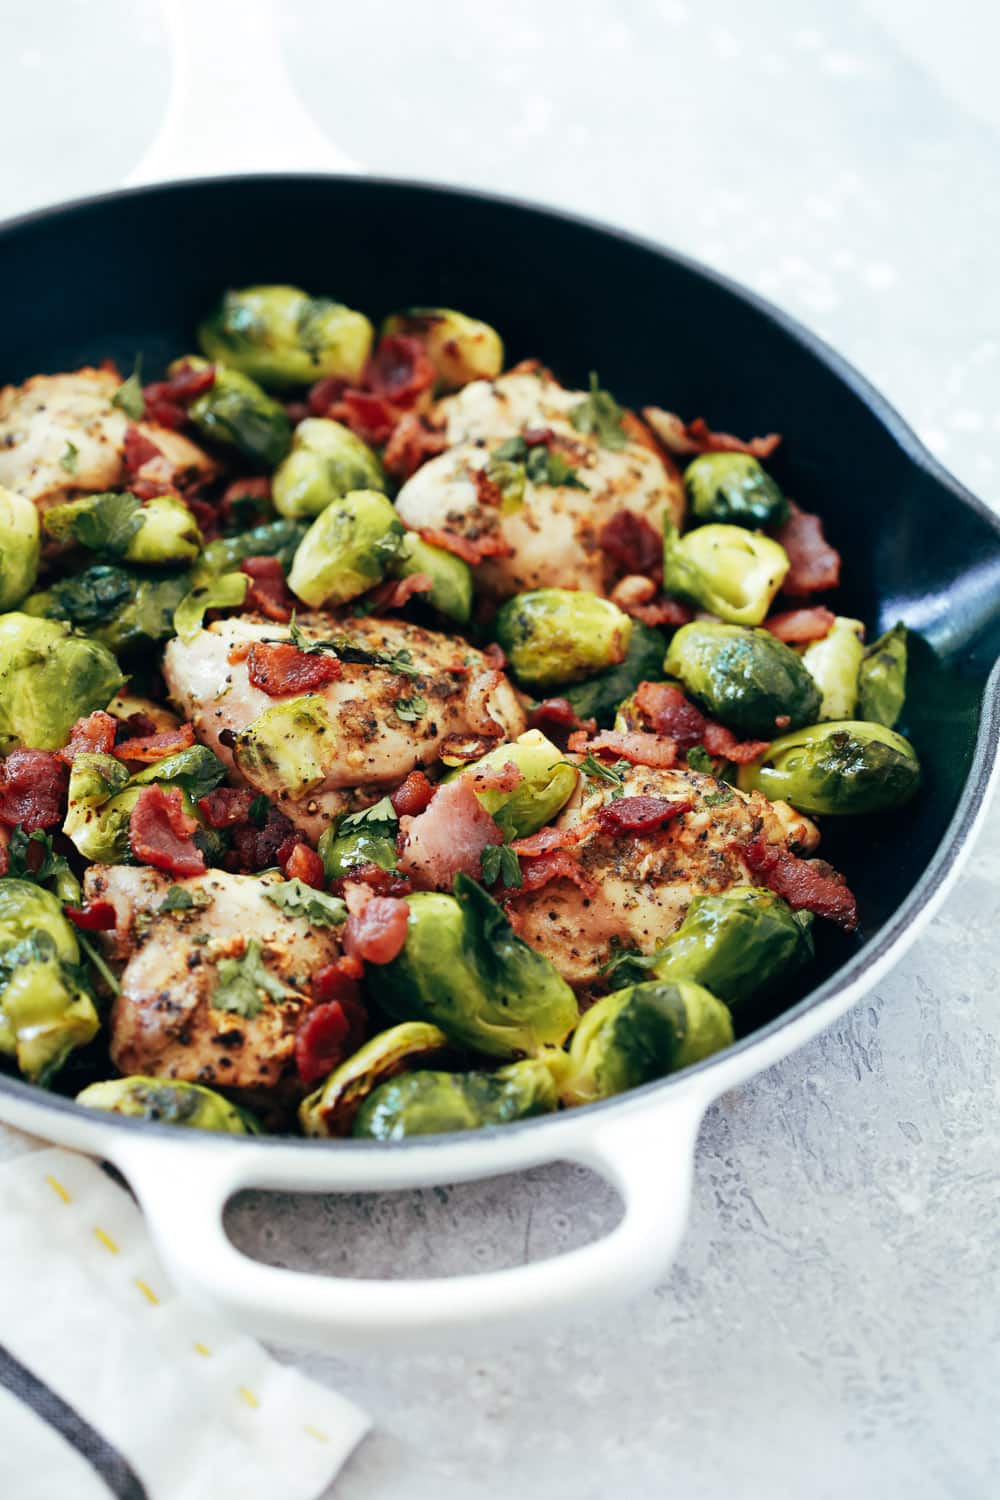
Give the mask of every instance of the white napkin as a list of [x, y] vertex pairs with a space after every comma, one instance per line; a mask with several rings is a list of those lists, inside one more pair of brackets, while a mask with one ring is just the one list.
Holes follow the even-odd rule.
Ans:
[[317, 1500], [370, 1425], [365, 1415], [349, 1401], [271, 1359], [258, 1344], [236, 1333], [174, 1293], [151, 1247], [140, 1212], [130, 1197], [95, 1162], [73, 1152], [46, 1148], [0, 1165], [0, 1494], [12, 1500], [106, 1500], [109, 1495], [141, 1500]]

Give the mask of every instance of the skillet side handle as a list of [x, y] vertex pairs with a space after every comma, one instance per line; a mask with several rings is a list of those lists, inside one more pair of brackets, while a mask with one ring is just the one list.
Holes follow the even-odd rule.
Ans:
[[[226, 1203], [236, 1190], [252, 1185], [260, 1170], [238, 1152], [198, 1154], [198, 1171], [192, 1174], [192, 1158], [180, 1144], [125, 1143], [113, 1156], [140, 1199], [155, 1244], [175, 1285], [246, 1331], [274, 1341], [339, 1352], [388, 1348], [427, 1348], [468, 1333], [502, 1326], [505, 1333], [535, 1331], [560, 1314], [586, 1315], [607, 1302], [636, 1295], [656, 1282], [671, 1263], [688, 1218], [695, 1143], [706, 1101], [685, 1097], [664, 1108], [636, 1111], [624, 1119], [597, 1126], [590, 1139], [561, 1157], [595, 1170], [620, 1191], [624, 1206], [621, 1220], [605, 1238], [541, 1262], [483, 1274], [423, 1280], [371, 1280], [322, 1276], [263, 1264], [238, 1251], [224, 1231], [222, 1217]], [[301, 1182], [283, 1182], [285, 1188], [317, 1189], [316, 1174], [304, 1171]]]

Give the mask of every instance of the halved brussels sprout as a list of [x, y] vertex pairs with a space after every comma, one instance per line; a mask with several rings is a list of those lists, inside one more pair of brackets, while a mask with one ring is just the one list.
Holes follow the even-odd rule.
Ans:
[[391, 963], [369, 969], [368, 982], [379, 1004], [396, 1019], [425, 1019], [440, 1027], [451, 1040], [489, 1056], [508, 1058], [521, 1054], [535, 1054], [546, 1044], [561, 1045], [576, 1023], [578, 1011], [575, 995], [548, 959], [517, 938], [500, 906], [473, 881], [460, 874], [455, 880], [455, 896], [421, 891], [407, 897], [410, 915], [404, 949]]
[[204, 746], [195, 745], [148, 766], [134, 775], [113, 755], [83, 751], [74, 757], [70, 775], [67, 812], [62, 831], [87, 859], [113, 864], [127, 856], [130, 816], [143, 787], [155, 783], [180, 787], [184, 812], [195, 817], [197, 800], [216, 787], [225, 776], [225, 768], [217, 757]]
[[856, 815], [879, 812], [901, 807], [915, 795], [921, 779], [920, 763], [910, 742], [893, 730], [877, 723], [857, 721], [833, 721], [797, 730], [774, 741], [763, 757], [739, 768], [738, 784], [742, 790], [760, 790], [773, 800], [782, 799], [806, 814]]
[[179, 497], [170, 495], [156, 497], [143, 504], [127, 491], [89, 495], [52, 507], [43, 514], [43, 527], [48, 534], [62, 542], [74, 542], [89, 549], [141, 565], [173, 566], [192, 561], [201, 549], [202, 538], [193, 514]]
[[38, 618], [25, 613], [13, 612], [0, 616], [0, 754], [20, 745], [49, 750], [62, 748], [75, 721], [106, 705], [126, 680], [107, 646], [74, 633], [67, 623]]
[[680, 535], [669, 518], [665, 519], [663, 592], [688, 600], [732, 624], [757, 625], [762, 622], [787, 573], [790, 561], [783, 547], [773, 539], [740, 526], [709, 524]]
[[55, 895], [31, 881], [0, 878], [0, 1052], [15, 1057], [20, 1072], [32, 1082], [47, 1084], [73, 1049], [89, 1042], [97, 1033], [99, 1022], [92, 998], [82, 984], [78, 968], [80, 955], [76, 937]]
[[905, 700], [908, 650], [906, 626], [900, 622], [866, 649], [859, 671], [857, 713], [860, 719], [878, 723], [892, 729], [901, 714]]
[[500, 1125], [554, 1111], [559, 1103], [553, 1076], [546, 1064], [538, 1059], [524, 1059], [490, 1073], [480, 1071], [460, 1073], [429, 1071], [410, 1073], [381, 1084], [363, 1103], [354, 1120], [352, 1134], [356, 1137], [387, 1141]]
[[821, 703], [820, 691], [798, 654], [767, 631], [711, 622], [692, 622], [675, 632], [663, 666], [667, 675], [678, 679], [687, 691], [708, 713], [739, 733], [760, 738], [771, 738], [777, 729], [793, 728], [815, 721]]
[[649, 967], [650, 976], [660, 981], [692, 980], [709, 990], [733, 1008], [768, 990], [813, 956], [810, 913], [794, 913], [786, 901], [765, 888], [738, 886], [718, 893], [695, 896], [680, 927], [669, 937]]
[[864, 625], [860, 620], [837, 616], [827, 636], [808, 645], [802, 653], [803, 662], [821, 692], [821, 702], [817, 718], [824, 720], [851, 719], [856, 709], [859, 670], [864, 652]]
[[304, 1099], [299, 1109], [299, 1118], [304, 1134], [311, 1136], [345, 1136], [349, 1134], [357, 1111], [372, 1092], [397, 1073], [440, 1059], [449, 1049], [448, 1039], [439, 1028], [426, 1022], [415, 1021], [400, 1024], [380, 1033], [369, 1041], [331, 1073], [318, 1089]]
[[336, 730], [320, 694], [308, 694], [274, 704], [237, 735], [233, 750], [235, 763], [250, 785], [269, 795], [285, 795], [295, 800], [318, 788], [324, 780], [336, 746]]
[[390, 571], [401, 577], [423, 572], [431, 581], [431, 590], [424, 596], [433, 607], [461, 625], [468, 624], [472, 614], [473, 594], [473, 579], [471, 567], [462, 559], [447, 550], [425, 542], [417, 533], [407, 531], [402, 539], [398, 556], [390, 565]]
[[148, 1121], [238, 1135], [257, 1135], [261, 1133], [261, 1125], [248, 1110], [234, 1104], [212, 1089], [190, 1082], [150, 1076], [133, 1075], [112, 1080], [93, 1083], [76, 1095], [76, 1102], [88, 1107]]
[[420, 339], [436, 371], [438, 388], [445, 391], [457, 389], [476, 379], [494, 380], [503, 369], [504, 349], [499, 335], [489, 324], [448, 308], [411, 308], [388, 317], [381, 326], [383, 335], [401, 334]]
[[300, 422], [292, 436], [291, 450], [273, 475], [272, 492], [275, 507], [282, 516], [291, 518], [314, 517], [321, 513], [331, 501], [342, 498], [351, 492], [364, 490], [387, 491], [387, 483], [381, 464], [372, 449], [343, 424], [329, 419], [311, 418]]
[[12, 610], [33, 588], [37, 575], [40, 549], [38, 512], [34, 502], [0, 485], [0, 611]]
[[507, 841], [528, 836], [552, 820], [571, 797], [579, 779], [579, 771], [566, 762], [558, 748], [538, 729], [524, 732], [516, 741], [499, 745], [475, 762], [455, 774], [474, 777], [479, 770], [498, 769], [511, 762], [525, 778], [511, 792], [494, 789], [475, 792], [478, 802], [494, 819]]
[[560, 695], [568, 700], [575, 713], [582, 719], [594, 718], [600, 727], [608, 727], [613, 721], [620, 703], [632, 694], [641, 682], [662, 680], [663, 663], [667, 645], [663, 632], [634, 620], [624, 661], [593, 677], [568, 687]]
[[694, 524], [714, 523], [733, 524], [752, 529], [782, 524], [788, 517], [788, 503], [779, 486], [766, 472], [756, 458], [748, 454], [725, 452], [709, 452], [696, 457], [684, 471], [684, 482], [689, 504], [689, 513], [694, 519]]
[[371, 349], [373, 329], [365, 315], [327, 297], [312, 297], [296, 287], [281, 285], [258, 285], [225, 293], [215, 311], [198, 328], [198, 343], [210, 360], [219, 361], [273, 388], [312, 383], [323, 377], [339, 376], [357, 384]]
[[548, 588], [520, 593], [504, 603], [494, 620], [495, 637], [505, 652], [513, 672], [522, 685], [542, 692], [584, 678], [625, 661], [633, 626], [632, 620], [610, 601], [587, 591]]
[[205, 547], [192, 571], [192, 581], [195, 586], [202, 586], [214, 579], [239, 568], [242, 562], [251, 557], [272, 556], [277, 558], [287, 573], [297, 549], [308, 528], [305, 523], [283, 518], [263, 523], [233, 536], [220, 537]]
[[[268, 469], [274, 469], [287, 454], [291, 443], [291, 425], [284, 407], [266, 393], [256, 381], [238, 367], [235, 360], [228, 363], [215, 365], [215, 378], [211, 387], [195, 399], [188, 408], [188, 419], [203, 436], [225, 447], [235, 449], [253, 464]], [[204, 366], [205, 361], [189, 357], [183, 363], [196, 367]]]
[[684, 980], [677, 982], [646, 981], [606, 995], [585, 1013], [573, 1036], [569, 1052], [569, 1068], [558, 1089], [563, 1102], [569, 1105], [585, 1104], [614, 1095], [683, 1069], [733, 1043], [732, 1019], [726, 1006], [701, 985]]
[[318, 847], [328, 883], [343, 877], [360, 865], [372, 863], [387, 871], [395, 870], [397, 862], [398, 819], [389, 797], [384, 797], [366, 810], [341, 817], [319, 837]]
[[381, 580], [401, 549], [405, 528], [385, 495], [373, 490], [354, 491], [330, 504], [313, 522], [296, 552], [288, 579], [292, 592], [312, 608], [335, 607], [363, 593]]

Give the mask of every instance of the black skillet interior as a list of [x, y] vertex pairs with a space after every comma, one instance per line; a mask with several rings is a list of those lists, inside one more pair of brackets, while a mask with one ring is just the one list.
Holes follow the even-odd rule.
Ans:
[[[829, 537], [843, 554], [845, 584], [835, 597], [838, 611], [863, 618], [874, 632], [902, 618], [925, 637], [913, 654], [904, 728], [917, 743], [927, 776], [922, 796], [905, 814], [850, 826], [830, 819], [824, 832], [825, 855], [846, 871], [860, 899], [865, 938], [873, 935], [916, 884], [945, 833], [969, 771], [987, 675], [1000, 649], [1000, 525], [936, 468], [880, 399], [815, 340], [748, 295], [654, 247], [586, 223], [511, 202], [420, 185], [354, 179], [262, 177], [180, 184], [106, 198], [32, 216], [0, 231], [0, 298], [3, 331], [1, 381], [114, 356], [126, 370], [141, 349], [148, 378], [169, 358], [191, 349], [194, 323], [223, 288], [262, 281], [291, 283], [337, 296], [374, 318], [413, 303], [452, 305], [485, 317], [502, 332], [510, 360], [537, 354], [568, 384], [582, 384], [593, 369], [625, 404], [658, 404], [739, 433], [782, 431], [785, 440], [773, 464], [775, 475], [804, 508], [822, 513]], [[812, 983], [828, 977], [858, 942], [824, 932]]]

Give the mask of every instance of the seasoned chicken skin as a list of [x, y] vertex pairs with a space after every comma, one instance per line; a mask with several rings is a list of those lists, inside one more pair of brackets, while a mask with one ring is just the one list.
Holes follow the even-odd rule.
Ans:
[[[269, 796], [314, 841], [336, 815], [372, 804], [415, 769], [434, 763], [447, 737], [485, 738], [483, 748], [499, 739], [513, 739], [525, 729], [524, 715], [509, 681], [464, 641], [399, 620], [340, 618], [320, 613], [298, 616], [297, 626], [308, 640], [336, 640], [405, 665], [405, 673], [391, 666], [344, 662], [341, 676], [302, 698], [270, 696], [251, 682], [247, 650], [254, 642], [289, 640], [290, 628], [250, 615], [215, 622], [191, 641], [171, 640], [165, 649], [163, 670], [170, 694], [191, 721], [200, 740], [216, 751], [238, 779]], [[295, 700], [331, 726], [308, 740], [308, 759], [314, 773], [306, 790], [295, 788], [287, 771], [297, 774], [306, 757], [308, 723], [290, 729], [288, 741], [264, 765], [253, 748], [277, 708]]]
[[[496, 598], [539, 587], [582, 588], [604, 593], [610, 577], [599, 540], [602, 527], [618, 511], [629, 510], [645, 518], [659, 533], [665, 511], [678, 521], [684, 506], [683, 484], [648, 445], [630, 436], [621, 451], [603, 447], [597, 436], [576, 431], [569, 417], [586, 393], [564, 389], [545, 372], [505, 374], [493, 382], [477, 381], [438, 403], [436, 414], [452, 447], [424, 465], [401, 487], [396, 508], [408, 527], [446, 531], [473, 541], [498, 538], [512, 550], [508, 556], [487, 557], [477, 568], [477, 588]], [[489, 502], [489, 490], [475, 481], [494, 448], [527, 429], [548, 432], [550, 448], [574, 468], [580, 486], [526, 482], [522, 504], [510, 510]]]
[[[123, 488], [127, 481], [123, 452], [130, 418], [111, 401], [122, 380], [114, 371], [86, 367], [69, 373], [35, 376], [20, 386], [7, 386], [0, 390], [0, 484], [34, 501], [42, 510], [75, 496]], [[184, 435], [152, 423], [140, 422], [137, 429], [158, 447], [162, 456], [143, 467], [144, 478], [212, 477], [217, 471], [216, 463]]]
[[[313, 1003], [305, 992], [314, 973], [340, 956], [340, 927], [314, 926], [303, 917], [290, 915], [266, 898], [266, 891], [280, 876], [247, 877], [214, 870], [194, 878], [174, 880], [150, 868], [94, 865], [84, 875], [85, 900], [109, 902], [115, 908], [116, 928], [105, 935], [105, 950], [114, 967], [123, 966], [111, 1021], [111, 1057], [120, 1071], [190, 1081], [251, 1095], [262, 1090], [296, 1091], [294, 1052], [295, 1029]], [[212, 1005], [220, 960], [244, 957], [249, 936], [258, 941], [265, 970], [289, 989], [285, 998], [267, 997], [256, 1015], [248, 1016]], [[198, 903], [182, 910], [159, 913], [169, 889], [177, 887]]]
[[[585, 890], [565, 877], [511, 900], [512, 919], [521, 938], [545, 954], [573, 986], [584, 989], [597, 980], [601, 968], [621, 947], [651, 954], [680, 925], [694, 896], [720, 892], [732, 886], [758, 883], [740, 853], [763, 829], [767, 842], [785, 846], [794, 852], [812, 849], [819, 840], [815, 826], [784, 803], [772, 803], [759, 793], [744, 794], [732, 788], [728, 800], [718, 800], [721, 785], [713, 778], [687, 769], [658, 770], [636, 765], [622, 772], [622, 794], [694, 801], [694, 806], [657, 831], [647, 833], [603, 832], [595, 823], [575, 847], [587, 884]], [[592, 822], [600, 808], [610, 803], [614, 788], [604, 782], [581, 778], [581, 785], [553, 826], [569, 830]]]

